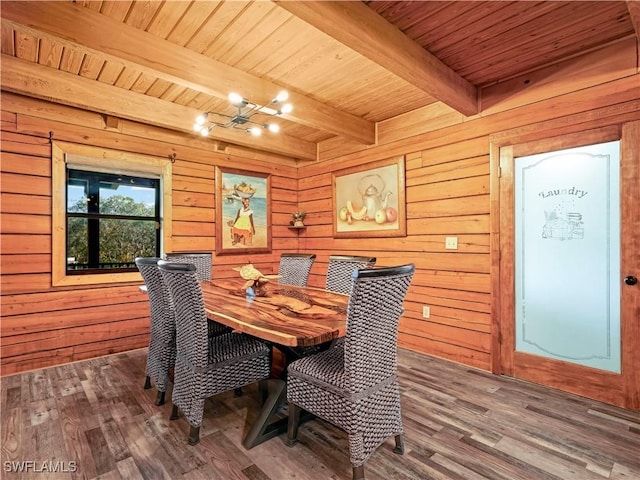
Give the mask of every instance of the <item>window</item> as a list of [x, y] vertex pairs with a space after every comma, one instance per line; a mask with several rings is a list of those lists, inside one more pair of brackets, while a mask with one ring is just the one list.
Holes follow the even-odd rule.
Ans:
[[67, 274], [82, 274], [91, 273], [136, 271], [135, 258], [139, 256], [160, 256], [160, 183], [158, 179], [71, 169], [67, 168], [66, 216], [67, 262]]
[[171, 184], [172, 162], [167, 159], [63, 142], [54, 142], [52, 152], [52, 286], [98, 284], [142, 281], [134, 262], [135, 256], [159, 256], [164, 251], [171, 251]]

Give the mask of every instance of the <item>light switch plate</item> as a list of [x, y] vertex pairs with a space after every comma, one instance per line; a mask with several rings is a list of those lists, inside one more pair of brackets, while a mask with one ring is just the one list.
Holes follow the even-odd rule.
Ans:
[[423, 318], [430, 318], [430, 307], [428, 306], [423, 306]]
[[454, 250], [458, 248], [458, 237], [446, 237], [445, 240], [445, 249], [454, 249]]

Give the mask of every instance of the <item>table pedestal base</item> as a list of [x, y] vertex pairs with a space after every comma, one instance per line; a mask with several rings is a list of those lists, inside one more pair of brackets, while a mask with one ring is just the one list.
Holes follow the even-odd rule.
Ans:
[[[281, 379], [268, 379], [269, 390], [269, 394], [261, 410], [259, 415], [254, 422], [253, 426], [243, 441], [243, 445], [247, 450], [266, 441], [287, 431], [288, 417], [276, 418], [278, 411], [286, 402], [286, 381]], [[315, 417], [311, 414], [303, 411], [300, 420], [300, 424]]]

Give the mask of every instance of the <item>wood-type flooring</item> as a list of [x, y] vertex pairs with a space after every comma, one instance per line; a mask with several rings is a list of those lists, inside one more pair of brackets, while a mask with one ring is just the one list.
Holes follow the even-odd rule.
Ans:
[[[240, 444], [258, 410], [257, 388], [249, 385], [238, 398], [231, 391], [207, 400], [200, 445], [187, 445], [188, 426], [184, 417], [170, 422], [170, 394], [164, 406], [155, 406], [156, 389], [143, 390], [146, 353], [143, 349], [1, 378], [2, 479], [142, 479], [335, 480], [352, 478], [346, 433], [318, 419], [301, 425], [298, 444], [289, 449], [278, 436], [248, 451]], [[398, 355], [406, 452], [401, 456], [393, 453], [393, 438], [381, 446], [365, 465], [366, 479], [519, 480], [640, 480], [640, 412], [626, 410], [524, 382], [498, 376], [402, 349]]]

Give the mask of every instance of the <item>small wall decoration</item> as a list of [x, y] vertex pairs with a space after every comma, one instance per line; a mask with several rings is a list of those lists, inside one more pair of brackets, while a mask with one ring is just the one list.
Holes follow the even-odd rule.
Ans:
[[406, 236], [405, 178], [404, 156], [392, 158], [342, 170], [333, 173], [333, 233], [336, 238], [380, 237]]
[[271, 251], [271, 219], [270, 196], [270, 176], [266, 174], [216, 167], [216, 254], [245, 253], [262, 253]]

